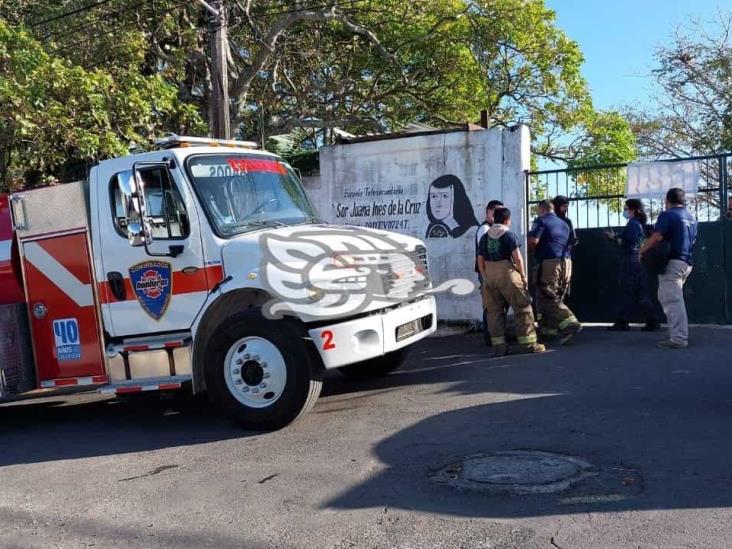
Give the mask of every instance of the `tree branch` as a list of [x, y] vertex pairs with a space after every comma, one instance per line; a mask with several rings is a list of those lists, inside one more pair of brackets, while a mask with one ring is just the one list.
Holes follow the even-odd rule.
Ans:
[[[333, 5], [329, 9], [320, 11], [306, 10], [291, 13], [281, 18], [275, 22], [261, 41], [262, 45], [252, 59], [250, 64], [234, 82], [232, 88], [232, 96], [236, 98], [239, 111], [245, 101], [249, 90], [257, 74], [263, 69], [270, 57], [274, 52], [278, 41], [284, 32], [295, 24], [303, 21], [320, 22], [337, 22], [343, 25], [347, 30], [368, 40], [379, 52], [383, 57], [391, 62], [395, 61], [394, 56], [384, 48], [377, 36], [367, 28], [352, 21], [344, 14], [338, 12], [337, 6]], [[239, 122], [238, 112], [237, 116], [233, 117], [235, 125]]]

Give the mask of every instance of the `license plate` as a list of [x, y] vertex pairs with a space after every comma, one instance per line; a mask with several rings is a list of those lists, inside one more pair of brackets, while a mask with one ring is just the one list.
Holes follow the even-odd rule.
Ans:
[[432, 325], [432, 315], [430, 314], [401, 325], [395, 329], [395, 340], [398, 342], [413, 336], [426, 330]]

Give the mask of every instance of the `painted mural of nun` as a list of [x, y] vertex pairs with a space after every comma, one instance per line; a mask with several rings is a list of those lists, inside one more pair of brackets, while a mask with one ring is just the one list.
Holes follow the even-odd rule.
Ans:
[[473, 208], [462, 183], [459, 178], [454, 175], [443, 175], [433, 181], [429, 187], [426, 212], [430, 222], [426, 232], [426, 238], [444, 238], [449, 236], [456, 238], [461, 236], [472, 227], [480, 225], [475, 216]]

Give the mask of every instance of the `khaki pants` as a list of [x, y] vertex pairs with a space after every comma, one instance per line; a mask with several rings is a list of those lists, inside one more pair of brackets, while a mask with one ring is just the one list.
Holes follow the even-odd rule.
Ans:
[[569, 327], [578, 325], [579, 321], [563, 301], [568, 290], [572, 272], [572, 263], [570, 259], [549, 259], [542, 262], [539, 268], [537, 280], [537, 312], [540, 318], [539, 323], [541, 333], [545, 336], [555, 336]]
[[513, 310], [518, 342], [521, 347], [528, 348], [534, 345], [537, 341], [533, 312], [531, 306], [531, 298], [518, 271], [508, 260], [497, 262], [485, 262], [483, 286], [483, 296], [486, 301], [487, 321], [492, 343], [494, 347], [506, 345], [505, 333], [506, 321], [506, 311], [509, 305]]
[[664, 274], [659, 275], [658, 299], [662, 306], [667, 319], [670, 341], [684, 345], [688, 345], [688, 319], [683, 294], [683, 287], [693, 268], [685, 262], [680, 260], [672, 259], [667, 266]]

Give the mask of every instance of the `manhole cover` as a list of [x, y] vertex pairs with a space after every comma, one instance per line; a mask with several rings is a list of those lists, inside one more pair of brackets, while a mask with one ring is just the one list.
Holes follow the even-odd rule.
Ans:
[[435, 472], [433, 480], [458, 488], [482, 491], [505, 492], [522, 494], [533, 493], [552, 493], [567, 489], [574, 483], [596, 473], [595, 469], [589, 462], [575, 457], [539, 451], [506, 451], [487, 454], [474, 454], [449, 463]]

